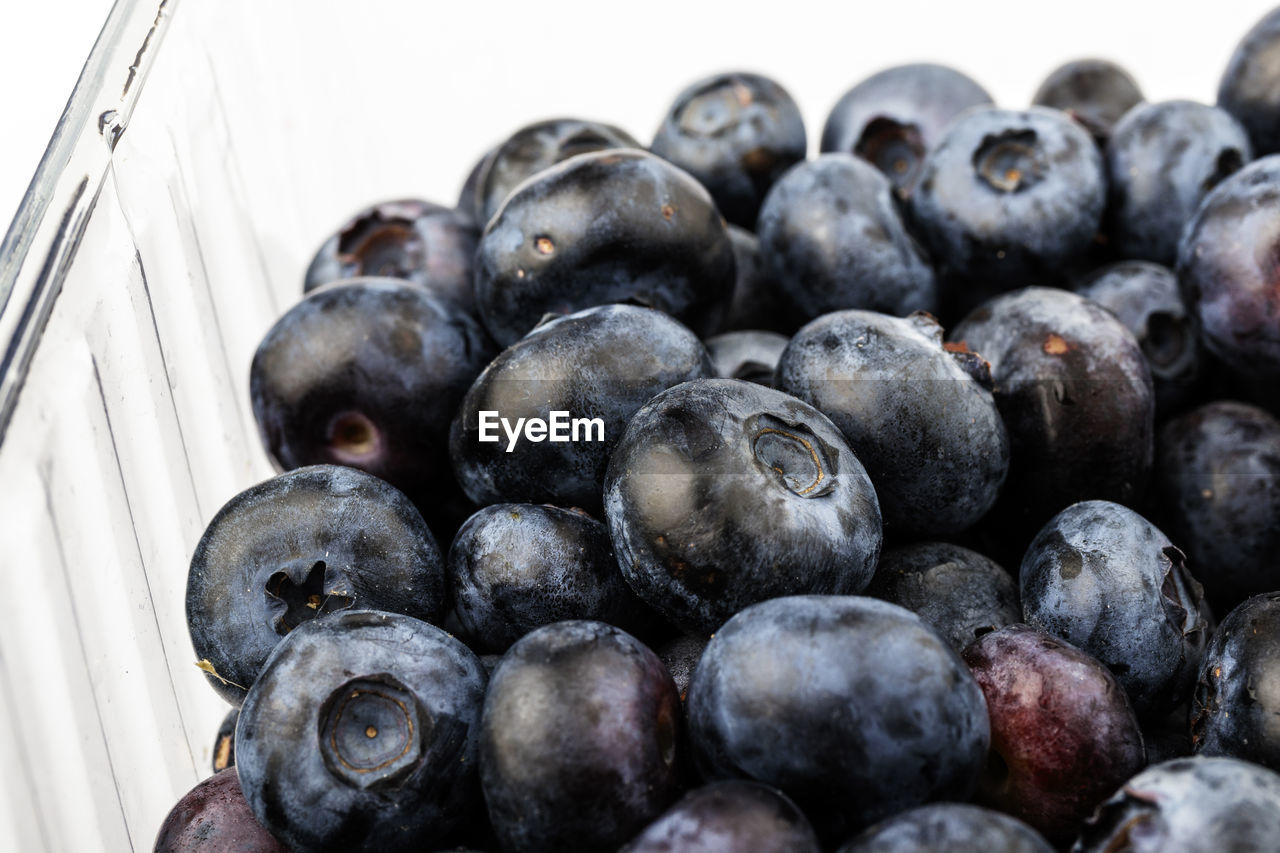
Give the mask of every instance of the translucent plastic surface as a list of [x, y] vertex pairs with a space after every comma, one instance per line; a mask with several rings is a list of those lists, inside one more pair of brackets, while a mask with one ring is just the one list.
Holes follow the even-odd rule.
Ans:
[[[259, 452], [245, 403], [244, 356], [277, 308], [229, 157], [228, 129], [213, 81], [175, 68], [150, 76], [176, 8], [118, 4], [88, 69], [51, 153], [64, 145], [68, 155], [36, 183], [27, 201], [48, 205], [21, 236], [30, 246], [14, 276], [3, 329], [18, 331], [9, 347], [3, 388], [11, 410], [0, 451], [0, 550], [10, 594], [0, 606], [7, 821], [0, 847], [15, 850], [147, 849], [168, 806], [208, 770], [209, 733], [225, 712], [195, 672], [182, 607], [186, 560], [207, 516], [234, 490], [270, 472]], [[155, 109], [134, 111], [145, 83]], [[15, 314], [20, 299], [31, 309]]]

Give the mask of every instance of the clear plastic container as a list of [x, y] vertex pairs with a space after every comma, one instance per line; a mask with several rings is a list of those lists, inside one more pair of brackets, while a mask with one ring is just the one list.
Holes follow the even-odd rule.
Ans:
[[[0, 253], [0, 573], [9, 590], [0, 607], [0, 851], [150, 849], [161, 821], [178, 797], [209, 773], [214, 732], [227, 709], [197, 669], [185, 622], [184, 594], [189, 557], [207, 521], [233, 494], [271, 474], [248, 405], [248, 365], [261, 335], [301, 294], [301, 274], [315, 247], [350, 213], [371, 200], [417, 195], [450, 203], [475, 157], [512, 128], [550, 111], [608, 115], [584, 88], [554, 100], [483, 77], [464, 86], [461, 76], [476, 45], [435, 20], [435, 3], [273, 3], [244, 0], [119, 0], [111, 12]], [[654, 121], [674, 88], [652, 92]], [[479, 91], [494, 92], [488, 109], [475, 108]], [[466, 26], [484, 21], [477, 8]]]
[[[473, 161], [489, 146], [526, 121], [558, 114], [612, 120], [645, 142], [676, 92], [698, 76], [732, 66], [759, 70], [779, 78], [802, 104], [814, 150], [825, 111], [851, 83], [884, 65], [928, 57], [972, 72], [1004, 104], [1022, 104], [1052, 66], [1079, 53], [1111, 54], [1132, 67], [1151, 95], [1211, 98], [1217, 75], [1236, 41], [1269, 3], [1228, 3], [1209, 20], [1168, 18], [1166, 5], [1083, 2], [1041, 13], [1018, 1], [947, 5], [913, 0], [871, 14], [864, 5], [790, 4], [786, 9], [657, 2], [636, 6], [350, 2], [266, 3], [256, 0], [117, 0], [0, 253], [0, 659], [0, 851], [150, 849], [160, 822], [177, 798], [209, 772], [213, 735], [226, 709], [196, 669], [183, 613], [187, 564], [205, 523], [234, 493], [271, 474], [248, 405], [248, 365], [257, 342], [276, 317], [300, 296], [302, 272], [315, 246], [350, 213], [370, 201], [411, 195], [450, 204]], [[1159, 62], [1133, 33], [1158, 24], [1170, 32]], [[1057, 33], [1043, 39], [1007, 39], [1002, 21], [1021, 32]]]

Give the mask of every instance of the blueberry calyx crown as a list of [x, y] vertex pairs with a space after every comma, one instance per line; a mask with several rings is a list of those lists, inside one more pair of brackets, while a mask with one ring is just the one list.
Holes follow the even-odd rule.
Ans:
[[917, 125], [897, 121], [886, 117], [877, 117], [869, 122], [854, 147], [853, 153], [876, 166], [899, 189], [913, 184], [927, 150]]
[[342, 591], [334, 588], [339, 585], [339, 577], [329, 578], [326, 563], [322, 561], [316, 561], [303, 573], [300, 566], [287, 567], [274, 573], [268, 578], [264, 591], [268, 599], [268, 606], [275, 614], [272, 627], [280, 636], [284, 636], [304, 622], [321, 615], [347, 609], [354, 605], [354, 598]]
[[757, 463], [776, 474], [778, 481], [791, 493], [804, 498], [818, 497], [830, 493], [835, 486], [836, 468], [832, 461], [834, 455], [821, 439], [803, 425], [786, 423], [771, 415], [761, 415], [747, 428], [753, 433], [752, 450]]
[[1224, 148], [1219, 153], [1215, 161], [1214, 171], [1202, 182], [1201, 189], [1207, 193], [1228, 177], [1243, 168], [1247, 161], [1238, 148]]
[[987, 135], [975, 151], [973, 159], [974, 166], [980, 177], [992, 188], [1003, 193], [1014, 193], [1031, 187], [1038, 183], [1047, 171], [1040, 152], [1037, 147], [1037, 133], [1033, 130], [1027, 129], [1015, 130], [1011, 129], [996, 135]]
[[381, 790], [397, 787], [421, 765], [425, 750], [422, 746], [431, 727], [431, 717], [419, 704], [411, 691], [391, 675], [379, 674], [351, 679], [330, 694], [320, 712], [320, 751], [326, 767], [333, 776], [347, 785], [363, 790]]
[[1198, 582], [1191, 576], [1186, 567], [1186, 557], [1180, 549], [1171, 545], [1163, 548], [1162, 553], [1169, 561], [1169, 567], [1165, 573], [1161, 588], [1161, 602], [1167, 620], [1186, 637], [1197, 637], [1203, 633], [1204, 626], [1199, 617], [1203, 591]]
[[381, 433], [377, 426], [368, 416], [356, 411], [345, 411], [336, 415], [329, 424], [327, 438], [332, 455], [339, 463], [355, 467], [367, 464], [381, 454], [383, 442]]
[[339, 235], [337, 259], [340, 264], [351, 267], [361, 275], [406, 278], [415, 270], [425, 266], [425, 258], [421, 241], [413, 227], [413, 220], [385, 216], [378, 210], [358, 219]]

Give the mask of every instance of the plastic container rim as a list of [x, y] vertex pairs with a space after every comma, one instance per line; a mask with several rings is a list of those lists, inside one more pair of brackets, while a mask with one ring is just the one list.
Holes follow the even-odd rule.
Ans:
[[116, 0], [88, 57], [15, 216], [0, 246], [0, 445], [4, 440], [32, 359], [105, 180], [116, 145], [125, 131], [179, 0]]

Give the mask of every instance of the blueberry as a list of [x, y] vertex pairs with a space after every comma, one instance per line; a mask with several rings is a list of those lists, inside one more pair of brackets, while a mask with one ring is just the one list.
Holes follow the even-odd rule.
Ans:
[[1280, 592], [1251, 597], [1230, 612], [1215, 631], [1202, 660], [1192, 708], [1191, 727], [1195, 752], [1206, 755], [1225, 755], [1246, 759], [1275, 770], [1280, 769], [1280, 693], [1275, 689], [1280, 682]]
[[708, 642], [708, 637], [694, 634], [683, 634], [659, 647], [655, 651], [672, 677], [682, 701], [687, 697], [687, 690], [694, 670]]
[[1145, 756], [1139, 723], [1117, 679], [1097, 660], [1069, 643], [1026, 625], [1012, 625], [984, 635], [966, 649], [964, 657], [983, 692], [990, 715], [991, 754], [978, 789], [978, 801], [1024, 820], [1054, 842], [1068, 841], [1096, 805], [1145, 765]]
[[279, 468], [288, 470], [311, 464], [330, 463], [359, 468], [393, 483], [432, 516], [453, 491], [446, 442], [450, 420], [465, 391], [491, 357], [492, 349], [476, 321], [422, 287], [394, 279], [357, 279], [316, 289], [279, 319], [259, 345], [250, 370], [250, 398], [265, 448]]
[[972, 110], [956, 119], [925, 159], [921, 179], [909, 205], [910, 221], [938, 265], [943, 291], [942, 298], [947, 314], [962, 313], [992, 295], [1030, 283], [1047, 284], [1060, 282], [1080, 259], [1086, 257], [1100, 225], [1106, 199], [1106, 180], [1101, 155], [1088, 133], [1059, 111], [1035, 107], [1023, 112], [985, 108]]
[[1280, 9], [1274, 9], [1263, 16], [1238, 44], [1220, 81], [1217, 97], [1218, 106], [1235, 116], [1247, 130], [1256, 154], [1262, 156], [1280, 152], [1280, 86], [1280, 61]]
[[886, 550], [882, 555], [876, 572], [864, 593], [911, 610], [948, 640], [957, 652], [961, 652], [977, 638], [993, 630], [1021, 621], [1017, 582], [1004, 568], [979, 553], [960, 546], [935, 542], [923, 542]]
[[722, 331], [764, 330], [789, 334], [798, 326], [794, 321], [790, 298], [780, 283], [774, 279], [766, 269], [760, 254], [758, 239], [753, 233], [731, 224], [727, 228], [734, 251], [736, 276], [732, 299], [722, 326]]
[[697, 81], [678, 94], [655, 136], [649, 150], [696, 177], [708, 190], [728, 222], [753, 229], [762, 200], [771, 185], [790, 167], [806, 158], [806, 133], [799, 108], [790, 95], [778, 82], [757, 74], [734, 72], [717, 74]]
[[801, 324], [833, 310], [859, 308], [899, 315], [936, 309], [936, 290], [933, 269], [903, 225], [887, 179], [871, 166], [851, 155], [835, 153], [795, 166], [773, 186], [761, 211], [758, 230], [761, 255], [769, 276], [780, 283], [792, 304], [793, 318]]
[[[449, 447], [458, 481], [469, 496], [481, 505], [498, 502], [546, 502], [600, 512], [606, 465], [630, 418], [653, 395], [680, 382], [714, 375], [706, 349], [693, 332], [662, 312], [630, 305], [606, 305], [548, 321], [502, 352], [479, 376], [459, 405], [450, 435]], [[511, 438], [520, 418], [548, 421], [545, 437]]]
[[808, 820], [792, 801], [776, 789], [758, 783], [739, 780], [730, 780], [712, 783], [690, 792], [622, 849], [619, 853], [736, 853], [747, 850], [757, 853], [820, 853], [821, 848]]
[[705, 340], [715, 371], [715, 375], [721, 378], [741, 379], [772, 387], [777, 364], [788, 343], [788, 338], [775, 332], [761, 331], [738, 331], [725, 333]]
[[917, 183], [925, 155], [940, 139], [944, 128], [956, 117], [969, 108], [994, 103], [990, 95], [975, 81], [955, 69], [935, 64], [920, 63], [893, 67], [879, 72], [857, 84], [843, 95], [829, 114], [822, 134], [821, 151], [854, 154], [868, 161], [888, 177], [898, 194], [908, 195]]
[[860, 596], [793, 596], [763, 602], [739, 612], [716, 632], [699, 662], [689, 689], [687, 711], [697, 764], [706, 778], [747, 778], [777, 787], [797, 802], [827, 841], [839, 841], [879, 819], [931, 800], [967, 798], [973, 790], [988, 749], [989, 731], [983, 694], [962, 661], [943, 638], [904, 608]]
[[1132, 108], [1143, 101], [1143, 95], [1136, 81], [1125, 69], [1111, 61], [1100, 59], [1082, 59], [1065, 63], [1053, 71], [1040, 86], [1033, 98], [1032, 104], [1061, 110], [1078, 122], [1093, 136], [1100, 146], [1105, 144], [1117, 122]]
[[570, 118], [560, 118], [540, 121], [521, 128], [497, 146], [478, 166], [479, 172], [474, 183], [474, 199], [475, 219], [481, 227], [485, 226], [507, 198], [522, 182], [536, 174], [578, 154], [620, 148], [640, 149], [642, 145], [620, 128], [599, 122]]
[[1250, 595], [1273, 591], [1280, 586], [1276, 555], [1280, 550], [1280, 421], [1255, 406], [1221, 400], [1188, 412], [1166, 424], [1159, 435], [1155, 490], [1166, 528], [1175, 533], [1212, 600], [1225, 612]]
[[1179, 250], [1177, 271], [1187, 305], [1198, 323], [1203, 342], [1210, 351], [1241, 374], [1271, 381], [1280, 376], [1280, 288], [1276, 287], [1276, 269], [1280, 256], [1280, 156], [1273, 155], [1253, 162], [1219, 184], [1206, 197], [1185, 228]]
[[309, 292], [325, 284], [358, 277], [386, 277], [404, 279], [431, 288], [435, 294], [453, 303], [466, 312], [474, 313], [473, 257], [479, 237], [479, 228], [466, 213], [421, 200], [405, 199], [376, 204], [359, 211], [321, 245], [305, 274], [304, 291]]
[[459, 192], [456, 208], [459, 212], [471, 219], [477, 226], [482, 228], [486, 220], [482, 219], [477, 204], [477, 186], [482, 175], [497, 152], [497, 146], [486, 151], [473, 165], [467, 175]]
[[565, 621], [546, 626], [526, 635], [510, 648], [492, 677], [481, 718], [480, 774], [491, 821], [504, 851], [613, 851], [635, 835], [678, 797], [680, 789], [680, 701], [670, 676], [652, 651], [623, 631], [595, 621]]
[[158, 833], [154, 847], [155, 853], [235, 853], [240, 850], [255, 853], [286, 853], [290, 849], [275, 838], [257, 821], [245, 800], [235, 768], [223, 770], [201, 782], [181, 799], [167, 815]]
[[869, 477], [835, 426], [813, 407], [780, 392], [740, 380], [710, 379], [687, 382], [654, 397], [634, 416], [612, 458], [606, 475], [605, 506], [611, 534], [624, 577], [642, 599], [687, 631], [708, 635], [737, 610], [767, 598], [798, 593], [848, 593], [862, 590], [874, 570], [882, 539], [880, 509]]
[[1105, 228], [1111, 247], [1123, 258], [1148, 260], [1171, 266], [1177, 259], [1178, 240], [1184, 227], [1208, 192], [1252, 159], [1250, 144], [1242, 126], [1226, 111], [1190, 101], [1177, 100], [1142, 104], [1129, 111], [1114, 127], [1105, 150], [1109, 192]]
[[1209, 853], [1213, 851], [1272, 851], [1280, 834], [1280, 775], [1245, 761], [1228, 758], [1184, 758], [1151, 767], [1133, 777], [1091, 816], [1072, 849], [1073, 853], [1108, 853], [1123, 850], [1138, 853]]
[[952, 341], [989, 360], [996, 402], [1009, 433], [1011, 448], [1009, 473], [995, 512], [999, 537], [1016, 547], [1015, 560], [1030, 537], [1050, 516], [1074, 502], [1097, 498], [1132, 504], [1142, 496], [1153, 461], [1154, 398], [1150, 370], [1134, 336], [1112, 313], [1080, 296], [1056, 289], [1032, 287], [1001, 296], [978, 308], [951, 332]]
[[192, 556], [186, 591], [186, 613], [194, 650], [205, 666], [210, 684], [230, 703], [239, 705], [281, 639], [318, 616], [352, 608], [388, 609], [432, 622], [442, 616], [447, 596], [443, 566], [435, 539], [408, 498], [387, 484], [358, 470], [336, 466], [314, 466], [286, 473], [246, 490], [230, 500], [209, 523]]
[[871, 827], [841, 847], [837, 853], [918, 853], [923, 850], [932, 853], [971, 853], [976, 850], [1003, 853], [1052, 853], [1054, 848], [1038, 833], [1025, 823], [1007, 815], [974, 805], [954, 803], [939, 803], [915, 808], [894, 816]]
[[564, 314], [601, 304], [627, 302], [666, 311], [704, 337], [718, 330], [731, 297], [735, 275], [733, 247], [723, 221], [706, 190], [688, 174], [648, 153], [632, 150], [613, 150], [575, 156], [520, 185], [488, 224], [480, 240], [475, 261], [476, 296], [482, 318], [493, 338], [505, 346], [515, 342], [548, 313]]
[[923, 314], [901, 319], [871, 312], [850, 310], [826, 314], [804, 327], [793, 337], [778, 364], [776, 387], [814, 406], [832, 419], [870, 475], [880, 502], [887, 536], [937, 536], [961, 531], [979, 520], [994, 505], [1009, 465], [1009, 439], [991, 391], [965, 370], [978, 360], [944, 350], [942, 329], [933, 318]]
[[1208, 635], [1201, 586], [1186, 568], [1185, 557], [1159, 529], [1131, 509], [1105, 501], [1087, 501], [1070, 506], [1052, 519], [1034, 539], [1021, 564], [1020, 591], [1025, 622], [1074, 644], [1112, 669], [1140, 716], [1167, 713], [1188, 697]]
[[437, 842], [461, 824], [479, 803], [476, 776], [479, 721], [487, 678], [479, 661], [463, 644], [437, 628], [407, 616], [362, 609], [315, 620], [294, 631], [273, 654], [244, 702], [236, 734], [237, 767], [246, 797], [256, 816], [273, 834], [297, 851], [410, 851]]
[[502, 652], [522, 636], [537, 627], [568, 619], [587, 619], [608, 622], [634, 633], [651, 630], [656, 617], [631, 593], [618, 568], [605, 525], [581, 511], [526, 504], [498, 504], [481, 509], [461, 527], [449, 551], [447, 563], [458, 618], [473, 649]]
[[213, 772], [216, 773], [234, 766], [234, 734], [239, 715], [239, 708], [232, 708], [226, 715], [220, 725], [215, 738], [212, 765]]
[[1176, 275], [1168, 268], [1151, 262], [1138, 260], [1120, 262], [1102, 267], [1083, 279], [1076, 289], [1079, 294], [1111, 311], [1134, 335], [1145, 356], [1153, 378], [1157, 416], [1170, 414], [1183, 406], [1194, 394], [1201, 370], [1201, 351], [1196, 330], [1181, 295]]

